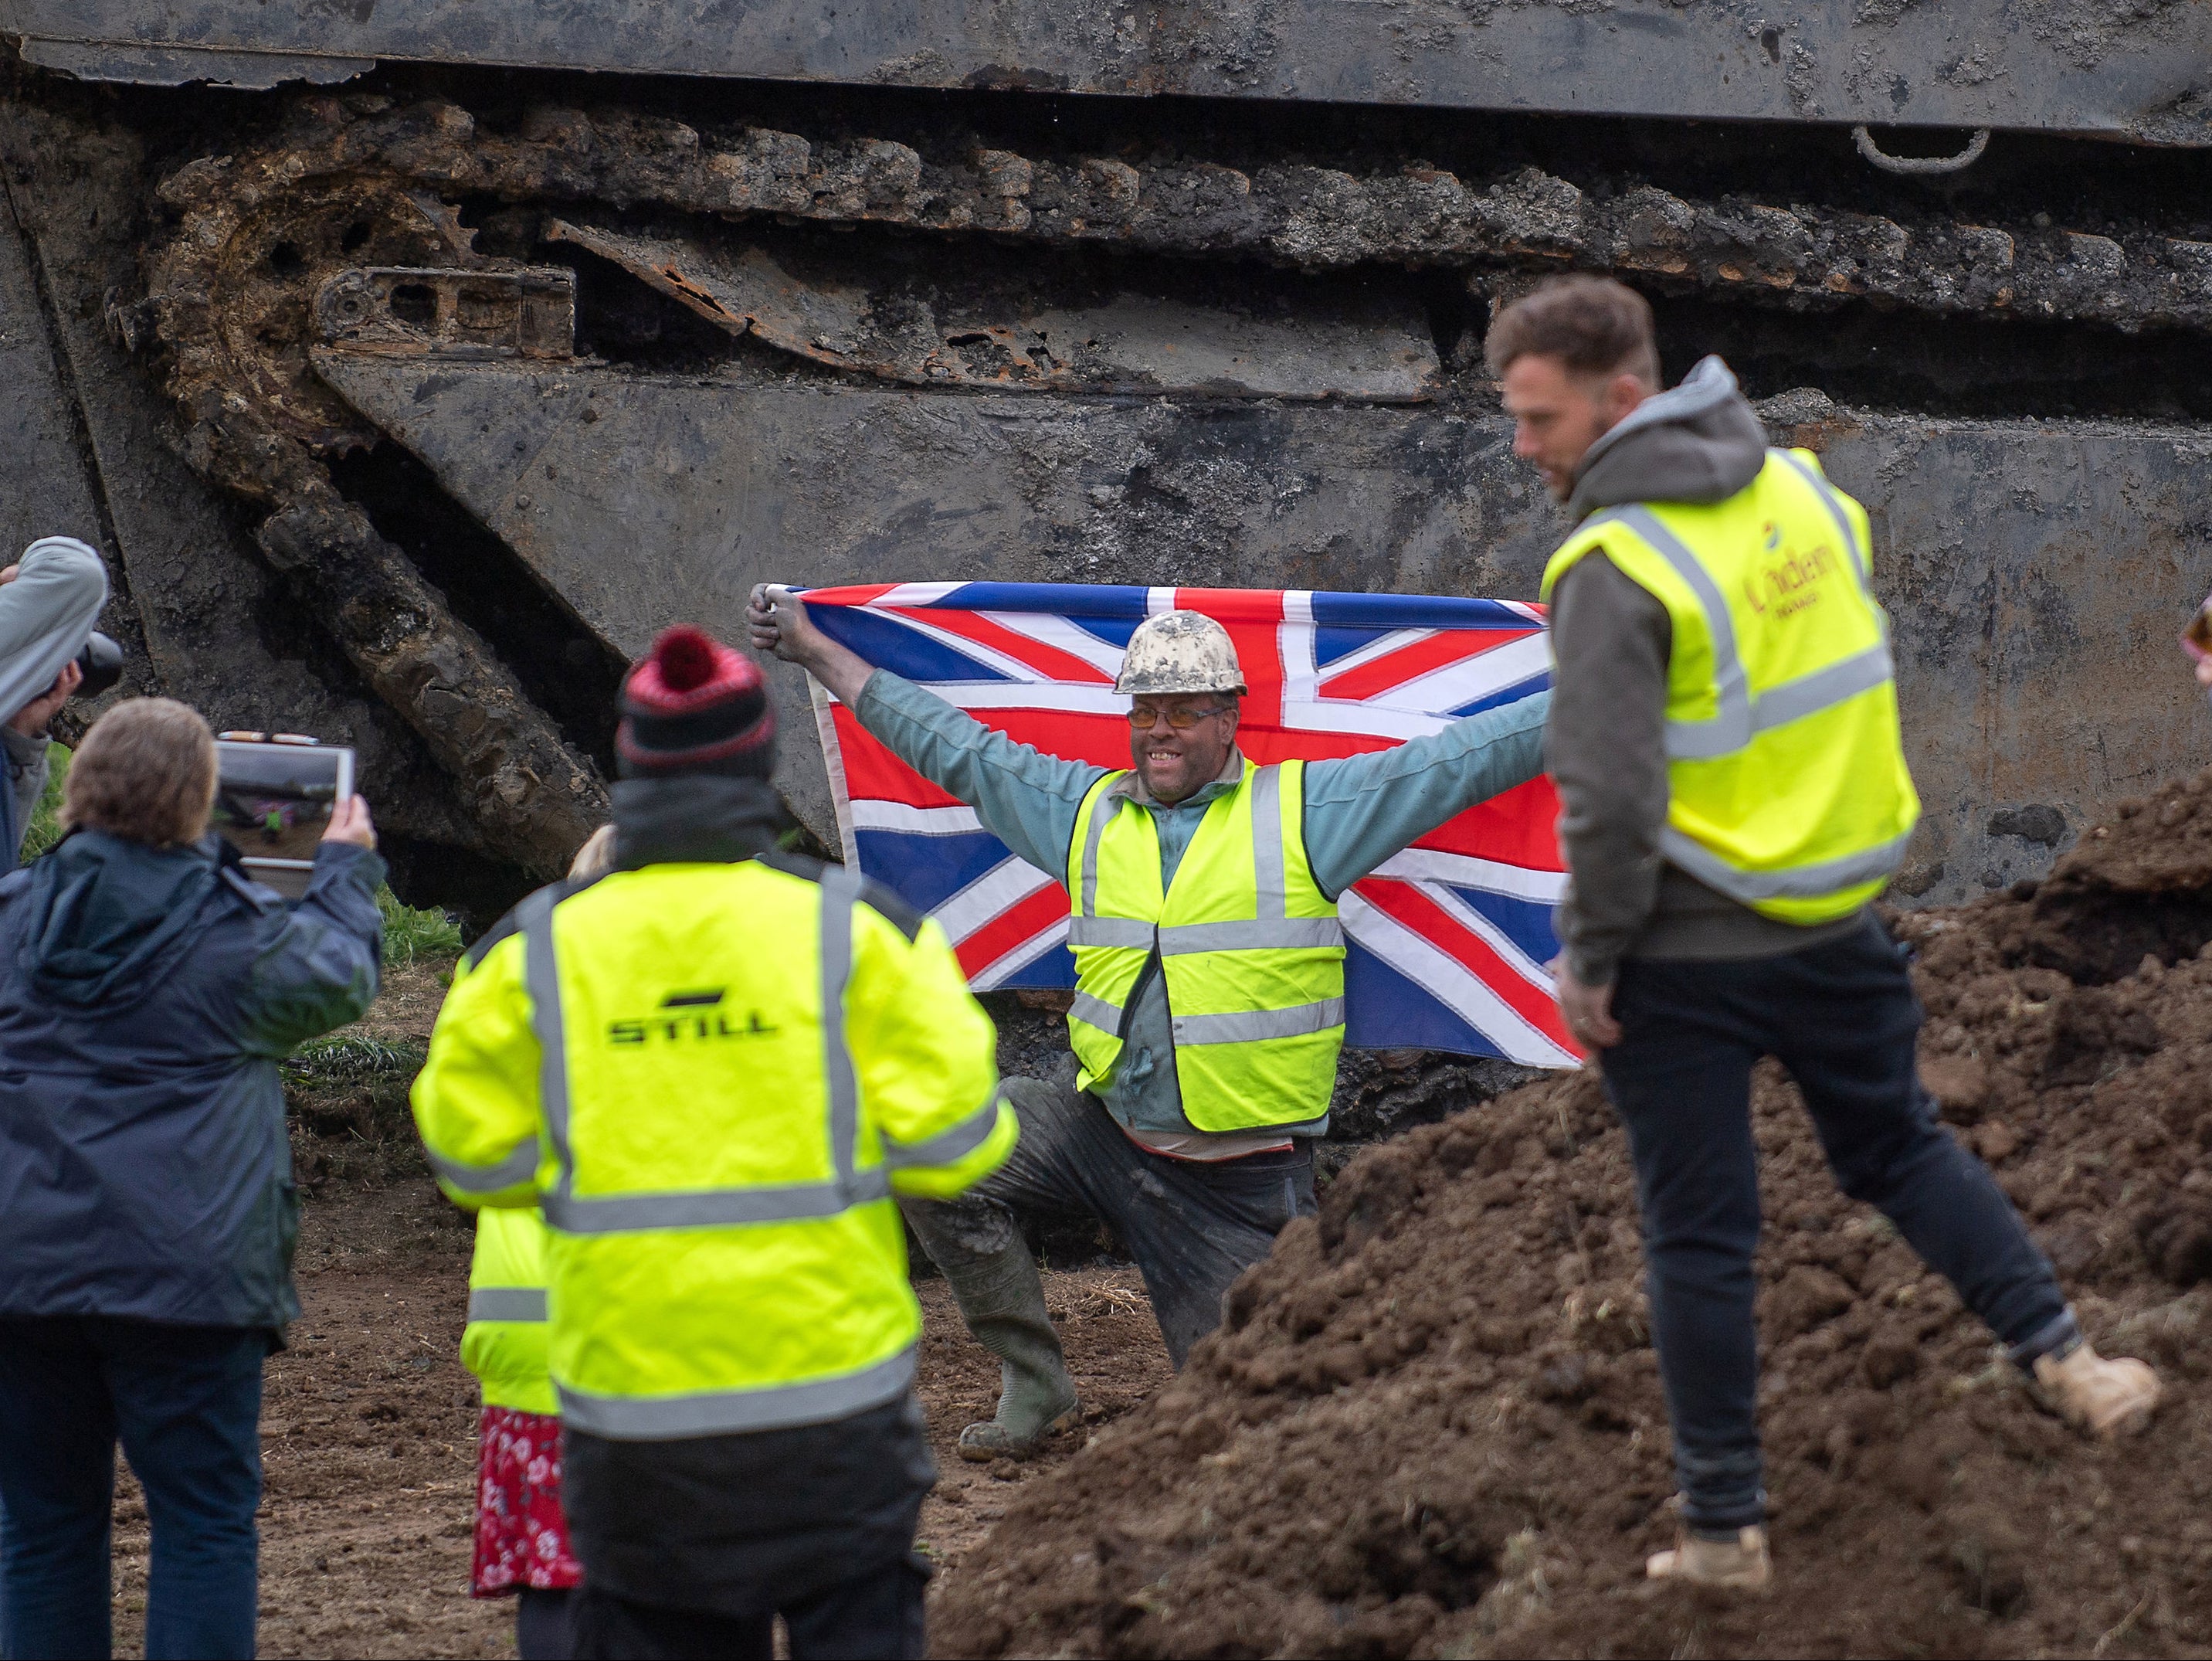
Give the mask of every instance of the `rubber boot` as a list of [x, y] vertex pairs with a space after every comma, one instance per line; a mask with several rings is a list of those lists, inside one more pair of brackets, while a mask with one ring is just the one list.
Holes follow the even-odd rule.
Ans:
[[1646, 1578], [1737, 1591], [1764, 1591], [1770, 1583], [1771, 1569], [1765, 1529], [1757, 1525], [1741, 1528], [1731, 1538], [1707, 1539], [1686, 1528], [1680, 1532], [1676, 1548], [1654, 1554], [1647, 1559]]
[[983, 1463], [1000, 1457], [1027, 1458], [1049, 1434], [1074, 1424], [1079, 1405], [1076, 1387], [1066, 1367], [1062, 1347], [1047, 1311], [1039, 1271], [1010, 1215], [975, 1217], [959, 1203], [908, 1203], [902, 1207], [929, 1254], [947, 1278], [966, 1326], [977, 1341], [1001, 1360], [1001, 1390], [994, 1418], [967, 1426], [957, 1449], [963, 1458]]
[[2041, 1356], [2033, 1364], [2033, 1376], [2047, 1403], [2070, 1424], [2106, 1439], [2137, 1433], [2146, 1428], [2163, 1392], [2156, 1375], [2146, 1363], [2132, 1359], [2100, 1357], [2085, 1340], [2060, 1357]]

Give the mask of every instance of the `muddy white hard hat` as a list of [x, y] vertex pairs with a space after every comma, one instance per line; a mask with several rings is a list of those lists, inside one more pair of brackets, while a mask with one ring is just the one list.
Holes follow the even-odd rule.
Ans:
[[1233, 645], [1224, 627], [1212, 618], [1194, 611], [1172, 611], [1147, 618], [1133, 634], [1114, 690], [1126, 695], [1158, 695], [1215, 691], [1243, 694], [1248, 691]]

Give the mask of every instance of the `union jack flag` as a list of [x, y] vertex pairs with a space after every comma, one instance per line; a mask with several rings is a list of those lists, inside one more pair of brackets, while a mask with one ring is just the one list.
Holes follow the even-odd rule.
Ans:
[[[840, 587], [804, 592], [813, 618], [829, 636], [1017, 739], [1054, 755], [1115, 769], [1131, 764], [1127, 699], [1111, 690], [1128, 639], [1145, 617], [1172, 609], [1200, 611], [1228, 628], [1248, 681], [1237, 742], [1255, 764], [1338, 757], [1382, 749], [1531, 695], [1550, 684], [1541, 608], [1469, 598], [974, 581]], [[1368, 1048], [1419, 1047], [1555, 1068], [1577, 1062], [1544, 965], [1557, 951], [1549, 914], [1564, 883], [1553, 789], [1540, 776], [1426, 834], [1340, 897], [1346, 941], [1347, 1043]], [[1066, 890], [984, 830], [974, 812], [907, 767], [817, 684], [815, 708], [848, 863], [892, 887], [945, 928], [975, 989], [1073, 987]]]

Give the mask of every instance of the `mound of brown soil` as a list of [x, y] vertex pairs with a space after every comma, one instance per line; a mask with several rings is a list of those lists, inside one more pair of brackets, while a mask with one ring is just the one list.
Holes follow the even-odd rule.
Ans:
[[936, 1612], [935, 1644], [949, 1655], [2198, 1654], [2212, 1645], [2212, 793], [2202, 779], [2169, 789], [2087, 837], [2047, 882], [1897, 923], [1918, 950], [1924, 1073], [1959, 1135], [1991, 1163], [2050, 1253], [2100, 1348], [2152, 1359], [2172, 1392], [2149, 1435], [2113, 1449], [2089, 1444], [2045, 1415], [1944, 1282], [1925, 1271], [1884, 1220], [1836, 1194], [1793, 1087], [1769, 1065], [1754, 1090], [1768, 1230], [1761, 1260], [1765, 1435], [1779, 1595], [1733, 1606], [1641, 1580], [1643, 1555], [1671, 1540], [1669, 1439], [1645, 1317], [1632, 1179], [1622, 1137], [1593, 1076], [1550, 1079], [1362, 1154], [1231, 1295], [1228, 1320], [1174, 1383], [1023, 1495]]

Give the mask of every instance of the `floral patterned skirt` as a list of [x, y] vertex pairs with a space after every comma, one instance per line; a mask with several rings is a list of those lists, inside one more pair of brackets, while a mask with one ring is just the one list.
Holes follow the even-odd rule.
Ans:
[[501, 1596], [521, 1589], [555, 1590], [576, 1586], [581, 1580], [581, 1569], [572, 1555], [561, 1499], [560, 1421], [556, 1417], [486, 1405], [479, 1426], [479, 1469], [471, 1592], [480, 1598]]

